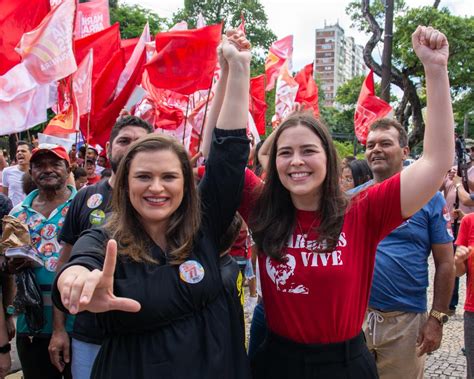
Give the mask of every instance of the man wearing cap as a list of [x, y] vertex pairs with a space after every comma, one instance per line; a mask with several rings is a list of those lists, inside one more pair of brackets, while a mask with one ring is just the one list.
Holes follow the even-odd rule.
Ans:
[[[70, 171], [70, 162], [68, 153], [62, 146], [43, 144], [33, 150], [30, 161], [30, 174], [37, 188], [28, 195], [23, 201], [9, 213], [28, 225], [32, 244], [37, 250], [43, 262], [43, 266], [33, 268], [34, 275], [42, 292], [45, 324], [40, 332], [35, 335], [29, 330], [24, 313], [19, 315], [17, 321], [17, 349], [25, 379], [37, 378], [41, 379], [70, 378], [69, 359], [67, 355], [62, 356], [63, 368], [62, 374], [51, 362], [48, 348], [51, 338], [53, 326], [51, 294], [51, 286], [54, 280], [60, 249], [58, 238], [71, 202], [76, 193], [75, 188], [66, 184]], [[11, 266], [17, 271], [21, 270], [30, 265], [29, 261], [16, 259]], [[68, 318], [67, 329], [71, 329], [73, 320]]]
[[[101, 225], [105, 222], [106, 214], [109, 210], [116, 173], [121, 159], [131, 144], [138, 139], [154, 131], [150, 124], [135, 116], [126, 116], [118, 119], [112, 130], [106, 148], [112, 169], [112, 176], [107, 180], [103, 180], [94, 185], [88, 186], [80, 191], [72, 203], [63, 228], [60, 235], [60, 240], [64, 245], [58, 265], [58, 269], [69, 260], [72, 248], [82, 232], [90, 228]], [[75, 379], [89, 378], [95, 358], [99, 350], [103, 337], [103, 333], [97, 322], [94, 314], [87, 312], [81, 312], [76, 317], [72, 334], [72, 374]], [[65, 336], [63, 314], [56, 310], [54, 315], [55, 321], [53, 335], [64, 336], [54, 341], [64, 341], [64, 343], [53, 346], [57, 351], [69, 349]]]
[[97, 174], [96, 169], [96, 165], [95, 161], [89, 158], [86, 158], [85, 168], [87, 176], [87, 185], [89, 186], [98, 183], [100, 180], [100, 175]]

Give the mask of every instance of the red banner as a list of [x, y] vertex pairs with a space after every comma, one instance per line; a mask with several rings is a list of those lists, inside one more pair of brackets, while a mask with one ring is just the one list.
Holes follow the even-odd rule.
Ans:
[[294, 79], [299, 85], [298, 91], [296, 95], [295, 101], [303, 105], [305, 109], [311, 109], [315, 117], [319, 118], [318, 92], [318, 88], [314, 80], [313, 75], [313, 63], [309, 63], [311, 64], [306, 65], [302, 70], [298, 72]]
[[373, 72], [371, 69], [369, 73], [364, 81], [361, 90], [358, 100], [354, 116], [355, 133], [358, 140], [361, 144], [365, 145], [369, 131], [370, 125], [375, 121], [386, 116], [392, 109], [390, 105], [375, 95]]
[[10, 69], [21, 61], [21, 56], [14, 50], [19, 42], [23, 34], [30, 31], [38, 26], [50, 10], [49, 0], [37, 0], [33, 1], [29, 0], [0, 0], [0, 76], [5, 74]]
[[109, 5], [108, 0], [92, 0], [85, 3], [78, 3], [74, 34], [76, 39], [82, 38], [105, 29], [109, 27], [110, 25]]
[[263, 74], [256, 77], [250, 79], [250, 112], [254, 120], [257, 131], [261, 135], [265, 134], [265, 118], [267, 107], [265, 99], [265, 75]]
[[162, 33], [158, 33], [156, 37], [156, 53], [149, 63], [145, 66], [151, 82], [155, 87], [167, 89], [187, 95], [191, 94], [199, 90], [207, 89], [211, 86], [215, 68], [217, 63], [217, 54], [216, 50], [221, 38], [222, 24], [211, 25], [200, 29], [188, 30], [181, 30]]

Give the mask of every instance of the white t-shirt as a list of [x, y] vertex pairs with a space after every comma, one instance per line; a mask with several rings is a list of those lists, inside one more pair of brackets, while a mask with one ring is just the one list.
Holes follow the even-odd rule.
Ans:
[[22, 180], [24, 172], [19, 169], [17, 164], [16, 166], [7, 167], [3, 170], [2, 177], [2, 186], [8, 188], [8, 196], [11, 200], [14, 206], [20, 204], [26, 196], [23, 191], [22, 184]]

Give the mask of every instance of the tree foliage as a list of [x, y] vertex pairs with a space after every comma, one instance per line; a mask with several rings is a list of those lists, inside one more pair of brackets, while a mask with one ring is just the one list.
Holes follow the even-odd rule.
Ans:
[[[432, 6], [409, 9], [405, 8], [402, 1], [396, 1], [394, 27], [392, 65], [392, 75], [391, 82], [403, 90], [403, 97], [396, 111], [397, 119], [405, 126], [413, 125], [413, 130], [409, 137], [411, 148], [422, 140], [424, 132], [424, 122], [421, 109], [425, 106], [425, 99], [423, 95], [424, 81], [424, 74], [423, 69], [411, 47], [411, 35], [419, 24], [424, 25], [431, 25], [446, 34], [450, 42], [450, 50], [449, 73], [455, 110], [458, 114], [456, 120], [463, 118], [462, 112], [474, 108], [474, 103], [472, 97], [474, 61], [473, 43], [474, 17], [461, 17], [452, 15], [447, 8], [437, 9], [438, 1]], [[364, 49], [364, 61], [377, 75], [381, 76], [381, 65], [372, 58], [372, 52], [377, 45], [382, 42], [383, 8], [380, 1], [360, 0], [349, 5], [347, 9], [351, 14], [354, 24], [361, 30], [370, 31], [371, 35]]]
[[150, 27], [150, 33], [153, 37], [158, 32], [166, 29], [166, 19], [161, 17], [157, 14], [149, 9], [136, 5], [117, 4], [116, 6], [110, 7], [110, 12], [111, 24], [118, 22], [120, 23], [120, 28], [121, 38], [124, 39], [135, 38], [140, 36], [146, 23], [148, 22]]

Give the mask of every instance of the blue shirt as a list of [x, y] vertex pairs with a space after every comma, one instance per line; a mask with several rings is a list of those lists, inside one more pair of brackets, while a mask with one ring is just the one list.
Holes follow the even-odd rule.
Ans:
[[450, 217], [443, 197], [439, 191], [424, 207], [403, 223], [383, 240], [379, 244], [377, 249], [375, 266], [369, 306], [373, 308], [385, 311], [398, 311], [420, 313], [427, 311], [427, 298], [426, 289], [428, 285], [428, 260], [431, 250], [431, 245], [449, 243], [453, 241], [449, 222]]
[[[32, 203], [38, 194], [38, 190], [34, 190], [26, 197], [22, 203], [17, 206], [11, 211], [11, 215], [28, 225], [32, 244], [38, 251], [43, 262], [44, 266], [33, 269], [38, 284], [42, 290], [44, 310], [43, 310], [46, 323], [40, 334], [48, 336], [52, 333], [52, 319], [53, 313], [51, 297], [51, 289], [56, 273], [57, 262], [59, 257], [60, 247], [58, 240], [59, 233], [64, 223], [64, 220], [70, 204], [77, 191], [74, 187], [68, 185], [71, 194], [67, 201], [57, 207], [47, 218], [32, 208]], [[24, 314], [19, 314], [17, 321], [17, 331], [19, 335], [29, 335], [30, 332], [26, 322]], [[66, 329], [68, 331], [72, 330], [73, 317], [67, 316]]]

